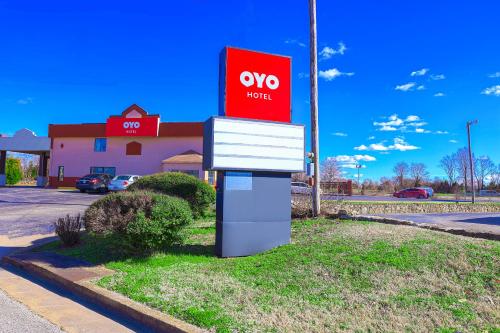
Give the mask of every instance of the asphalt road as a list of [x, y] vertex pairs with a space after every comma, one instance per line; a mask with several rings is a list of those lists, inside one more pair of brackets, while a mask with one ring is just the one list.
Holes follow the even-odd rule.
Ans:
[[2, 187], [0, 191], [0, 246], [2, 243], [2, 238], [14, 238], [38, 235], [48, 235], [53, 233], [54, 229], [53, 224], [59, 217], [63, 217], [67, 214], [76, 214], [81, 213], [94, 201], [101, 197], [101, 195], [51, 189], [47, 189], [23, 187]]
[[439, 214], [393, 214], [377, 215], [380, 216], [408, 220], [418, 224], [435, 225], [445, 228], [463, 229], [474, 232], [482, 232], [500, 235], [500, 213], [441, 213]]
[[[18, 249], [53, 239], [53, 224], [57, 218], [69, 214], [76, 214], [83, 211], [91, 203], [100, 196], [36, 188], [10, 187], [0, 188], [0, 258]], [[62, 332], [60, 328], [29, 310], [26, 306], [10, 298], [0, 288], [0, 333], [15, 332]], [[7, 272], [0, 266], [0, 272], [6, 276]]]

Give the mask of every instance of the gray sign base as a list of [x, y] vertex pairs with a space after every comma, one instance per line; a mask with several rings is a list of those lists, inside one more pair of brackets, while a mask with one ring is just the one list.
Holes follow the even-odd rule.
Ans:
[[223, 257], [232, 257], [253, 255], [290, 242], [291, 232], [291, 173], [224, 171], [218, 173], [217, 184], [216, 221], [216, 255]]

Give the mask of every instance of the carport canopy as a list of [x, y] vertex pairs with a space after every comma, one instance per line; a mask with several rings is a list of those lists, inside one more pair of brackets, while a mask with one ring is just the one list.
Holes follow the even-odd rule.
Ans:
[[6, 183], [6, 165], [7, 151], [23, 153], [35, 154], [40, 156], [39, 169], [38, 171], [37, 186], [44, 186], [47, 184], [48, 174], [48, 168], [47, 168], [50, 151], [50, 137], [39, 137], [31, 130], [25, 128], [19, 130], [12, 136], [0, 135], [0, 186], [4, 186]]

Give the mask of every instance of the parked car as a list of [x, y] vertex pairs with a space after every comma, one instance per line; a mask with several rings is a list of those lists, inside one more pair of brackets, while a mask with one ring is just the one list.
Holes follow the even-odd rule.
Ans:
[[119, 191], [126, 190], [128, 186], [135, 182], [136, 181], [141, 177], [137, 175], [118, 175], [113, 178], [109, 184], [107, 188], [111, 191]]
[[408, 188], [393, 193], [393, 196], [399, 198], [412, 198], [425, 199], [429, 198], [429, 194], [425, 189], [419, 188]]
[[294, 194], [310, 194], [312, 193], [312, 189], [307, 183], [301, 182], [292, 182], [291, 185], [291, 193]]
[[418, 187], [418, 189], [422, 189], [426, 190], [430, 198], [431, 197], [432, 197], [434, 193], [433, 189], [430, 187]]
[[500, 193], [494, 190], [480, 190], [479, 192], [479, 196], [500, 196]]
[[106, 174], [89, 174], [79, 179], [76, 183], [76, 188], [80, 190], [80, 192], [99, 192], [103, 193], [108, 191], [108, 185], [111, 179], [111, 176]]

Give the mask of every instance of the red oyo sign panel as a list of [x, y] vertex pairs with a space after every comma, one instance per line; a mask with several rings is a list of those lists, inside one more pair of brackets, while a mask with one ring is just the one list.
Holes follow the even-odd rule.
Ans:
[[131, 118], [121, 117], [112, 117], [108, 118], [106, 125], [106, 136], [110, 137], [117, 136], [151, 136], [155, 137], [158, 136], [159, 124], [159, 117], [152, 116], [154, 117]]
[[284, 122], [291, 122], [291, 57], [275, 55], [229, 47], [226, 47], [223, 51], [221, 78], [222, 107], [221, 114], [230, 117], [235, 117]]

